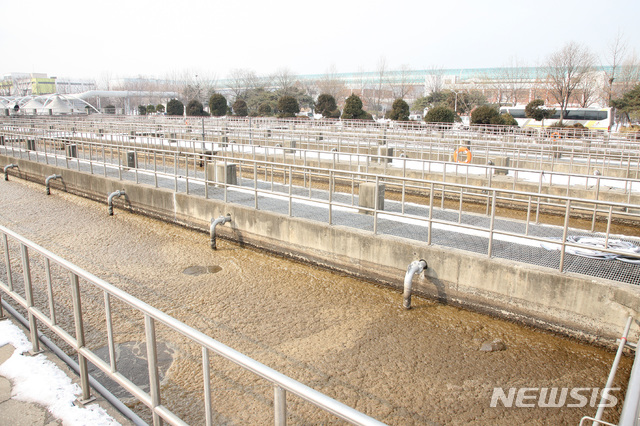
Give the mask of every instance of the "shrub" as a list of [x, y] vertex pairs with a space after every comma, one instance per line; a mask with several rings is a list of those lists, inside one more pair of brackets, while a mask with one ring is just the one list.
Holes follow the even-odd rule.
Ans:
[[336, 112], [339, 118], [340, 114], [335, 99], [332, 95], [328, 94], [320, 94], [315, 104], [315, 109], [316, 113], [322, 114], [323, 117], [328, 118], [335, 118]]
[[187, 106], [187, 116], [206, 116], [209, 114], [204, 111], [204, 109], [203, 104], [199, 101], [194, 99], [189, 102]]
[[167, 107], [166, 111], [167, 115], [176, 116], [182, 116], [184, 113], [184, 104], [180, 101], [176, 99], [172, 99], [167, 103]]
[[541, 99], [534, 99], [527, 104], [525, 108], [525, 117], [532, 118], [537, 121], [541, 121], [544, 125], [544, 120], [550, 118], [555, 114], [556, 110], [544, 108], [544, 101]]
[[278, 116], [281, 118], [288, 117], [295, 117], [296, 114], [300, 112], [300, 108], [298, 102], [294, 97], [285, 95], [281, 97], [278, 101], [277, 108], [279, 112]]
[[163, 104], [158, 104], [156, 107], [156, 111], [160, 113], [164, 112], [165, 110], [165, 108]]
[[509, 126], [518, 126], [517, 120], [510, 114], [508, 113], [504, 113], [499, 117], [501, 117], [503, 122], [502, 124]]
[[491, 106], [487, 105], [483, 105], [474, 109], [471, 114], [471, 124], [499, 124], [495, 122], [500, 120], [500, 124], [502, 124], [499, 113], [497, 109]]
[[399, 98], [394, 101], [392, 105], [392, 109], [390, 113], [389, 118], [396, 121], [409, 121], [410, 110], [409, 106], [404, 100]]
[[248, 114], [248, 109], [247, 105], [245, 101], [241, 99], [236, 99], [232, 106], [233, 111], [234, 115], [242, 117], [246, 117]]
[[151, 105], [147, 105], [146, 110], [147, 114], [155, 113], [156, 112], [156, 108], [155, 106], [150, 104]]
[[430, 123], [454, 123], [456, 114], [453, 110], [447, 107], [443, 106], [437, 106], [428, 110], [427, 114], [425, 114], [424, 121]]
[[342, 114], [342, 119], [355, 119], [368, 120], [372, 119], [371, 115], [364, 111], [362, 108], [363, 105], [361, 99], [357, 95], [353, 94], [346, 99], [344, 110]]
[[270, 104], [266, 102], [263, 102], [258, 108], [258, 115], [261, 116], [271, 116], [272, 114], [272, 109]]
[[211, 95], [209, 102], [209, 110], [212, 116], [216, 116], [217, 117], [226, 115], [228, 108], [227, 100], [223, 95], [216, 93]]

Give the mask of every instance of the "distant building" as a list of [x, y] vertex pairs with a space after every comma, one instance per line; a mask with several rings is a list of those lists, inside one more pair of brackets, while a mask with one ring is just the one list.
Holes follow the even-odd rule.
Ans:
[[12, 73], [4, 76], [0, 83], [0, 95], [5, 96], [37, 96], [57, 93], [62, 94], [71, 94], [80, 93], [96, 89], [96, 83], [92, 80], [49, 77], [44, 73]]

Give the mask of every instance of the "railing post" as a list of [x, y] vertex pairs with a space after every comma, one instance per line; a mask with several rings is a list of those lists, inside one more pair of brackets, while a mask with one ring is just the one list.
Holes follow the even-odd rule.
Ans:
[[31, 310], [34, 304], [33, 299], [32, 287], [28, 249], [24, 244], [20, 244], [23, 270], [24, 284], [26, 300], [27, 304], [30, 333], [30, 338], [32, 345], [31, 356], [41, 352], [39, 345], [37, 325], [37, 321]]
[[52, 285], [51, 273], [50, 262], [49, 258], [45, 258], [45, 270], [48, 296], [50, 312], [50, 317], [52, 324], [56, 325], [57, 324], [55, 308], [54, 297]]
[[562, 242], [561, 256], [560, 259], [559, 271], [563, 273], [565, 255], [566, 245], [568, 230], [570, 210], [571, 200], [567, 198], [566, 205], [565, 218], [564, 222]]
[[79, 285], [79, 279], [77, 275], [71, 272], [70, 276], [74, 314], [76, 337], [76, 350], [78, 353], [78, 362], [80, 369], [80, 374], [82, 393], [82, 398], [81, 403], [85, 404], [92, 400], [89, 382], [88, 368], [86, 358], [78, 351], [85, 346], [84, 335], [84, 330], [82, 316], [81, 299]]
[[374, 198], [374, 209], [373, 216], [374, 214], [373, 232], [375, 236], [377, 233], [378, 217], [378, 213], [379, 191], [378, 192], [379, 185], [379, 175], [376, 175], [375, 183]]
[[3, 233], [2, 236], [4, 252], [5, 252], [5, 262], [7, 277], [7, 285], [10, 291], [13, 291], [13, 286], [11, 269], [9, 249], [7, 237], [7, 235]]
[[110, 298], [109, 294], [106, 290], [104, 293], [105, 315], [107, 331], [108, 347], [110, 364], [111, 372], [113, 373], [117, 370], [115, 350], [115, 346], [113, 332], [113, 326], [111, 309]]
[[496, 203], [496, 190], [492, 190], [492, 201], [490, 223], [489, 235], [488, 250], [488, 257], [491, 258], [492, 256], [492, 252], [493, 238], [495, 221]]
[[434, 189], [434, 184], [432, 181], [430, 184], [429, 207], [428, 231], [427, 244], [431, 246], [432, 240], [433, 223]]
[[144, 317], [145, 321], [146, 345], [147, 351], [150, 393], [152, 401], [152, 406], [153, 424], [156, 426], [162, 425], [162, 420], [155, 410], [161, 403], [160, 390], [157, 361], [157, 352], [155, 326], [154, 319], [146, 313]]
[[279, 386], [274, 384], [274, 422], [275, 426], [286, 426], [287, 415], [286, 404], [286, 391]]
[[211, 426], [213, 423], [211, 400], [210, 372], [210, 366], [209, 353], [208, 348], [203, 346], [202, 349], [203, 378], [204, 382], [204, 394], [205, 416], [206, 425]]

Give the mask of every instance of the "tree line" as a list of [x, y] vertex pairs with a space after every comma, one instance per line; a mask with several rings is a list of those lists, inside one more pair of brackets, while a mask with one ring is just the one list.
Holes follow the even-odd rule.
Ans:
[[[629, 55], [621, 34], [611, 45], [600, 73], [594, 73], [596, 58], [585, 46], [571, 42], [551, 54], [542, 65], [535, 67], [537, 74], [533, 82], [524, 64], [513, 61], [491, 76], [480, 76], [473, 84], [444, 83], [442, 69], [432, 68], [420, 90], [427, 95], [419, 96], [415, 82], [411, 81], [411, 71], [406, 65], [397, 71], [390, 71], [383, 57], [374, 73], [355, 73], [348, 86], [338, 76], [333, 66], [316, 81], [302, 81], [286, 67], [269, 76], [258, 76], [253, 70], [235, 69], [228, 75], [224, 85], [227, 89], [224, 94], [216, 91], [219, 84], [216, 78], [197, 76], [189, 78], [183, 75], [178, 91], [187, 104], [187, 115], [205, 114], [204, 104], [209, 101], [209, 113], [218, 116], [230, 114], [240, 116], [292, 116], [303, 110], [312, 110], [326, 118], [355, 117], [362, 120], [371, 117], [398, 120], [408, 119], [407, 111], [421, 112], [428, 109], [428, 117], [451, 118], [442, 108], [453, 110], [454, 116], [467, 115], [480, 106], [491, 105], [495, 106], [519, 104], [531, 98], [552, 104], [561, 110], [561, 118], [569, 105], [589, 106], [599, 99], [600, 103], [619, 108], [617, 102], [640, 81], [640, 66], [634, 54]], [[627, 107], [624, 114], [627, 119], [634, 119], [637, 112]], [[359, 113], [356, 99], [347, 102], [354, 94], [359, 100], [365, 113]], [[140, 105], [139, 113], [153, 112], [149, 105]], [[474, 89], [474, 84], [483, 90]], [[170, 86], [161, 90], [172, 90]]]

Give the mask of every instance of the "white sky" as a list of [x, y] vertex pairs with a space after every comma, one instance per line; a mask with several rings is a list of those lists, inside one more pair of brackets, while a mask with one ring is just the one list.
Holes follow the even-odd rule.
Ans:
[[310, 2], [286, 0], [203, 1], [113, 0], [101, 2], [73, 0], [43, 1], [0, 0], [0, 75], [16, 72], [40, 72], [59, 77], [94, 78], [99, 82], [107, 78], [130, 76], [164, 77], [185, 72], [224, 79], [232, 68], [246, 68], [263, 75], [284, 67], [297, 74], [323, 74], [332, 66], [339, 72], [375, 71], [382, 57], [390, 69], [399, 69], [404, 63], [412, 69], [497, 67], [509, 65], [515, 59], [522, 65], [535, 66], [570, 40], [585, 44], [606, 63], [606, 51], [620, 30], [630, 50], [640, 54], [640, 27], [637, 23], [640, 7], [639, 0], [502, 0], [472, 1], [460, 0], [438, 1], [325, 0]]

